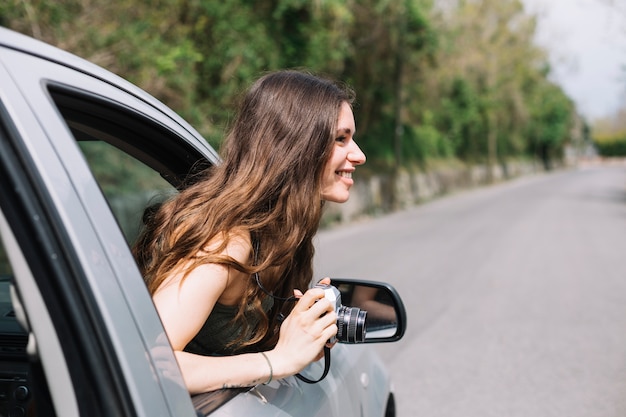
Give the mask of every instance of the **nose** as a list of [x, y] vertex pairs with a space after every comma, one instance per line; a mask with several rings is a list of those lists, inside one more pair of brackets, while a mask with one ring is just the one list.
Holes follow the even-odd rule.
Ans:
[[365, 163], [366, 161], [366, 157], [364, 153], [363, 153], [355, 141], [353, 141], [355, 140], [351, 141], [351, 147], [352, 147], [349, 151], [347, 155], [347, 159], [354, 165], [361, 165]]

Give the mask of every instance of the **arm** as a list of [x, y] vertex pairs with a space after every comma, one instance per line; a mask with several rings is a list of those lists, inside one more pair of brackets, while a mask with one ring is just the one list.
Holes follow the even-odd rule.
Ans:
[[[253, 353], [222, 357], [203, 356], [184, 352], [184, 348], [201, 328], [217, 301], [231, 303], [235, 294], [239, 293], [241, 280], [250, 278], [221, 265], [210, 264], [197, 267], [181, 282], [182, 273], [174, 273], [152, 296], [173, 348], [189, 391], [193, 393], [203, 392], [226, 387], [253, 386], [267, 381], [270, 376], [270, 368], [264, 356], [259, 353]], [[318, 357], [326, 341], [337, 332], [336, 317], [330, 304], [323, 297], [323, 290], [313, 289], [306, 292], [300, 299], [281, 327], [278, 344], [274, 349], [265, 353], [272, 366], [272, 379], [279, 379], [297, 373]], [[246, 256], [245, 248], [229, 246], [229, 255]]]
[[[188, 388], [192, 393], [203, 392], [215, 389], [257, 385], [268, 381], [271, 375], [273, 380], [282, 378], [296, 374], [319, 357], [320, 352], [327, 341], [336, 331], [336, 316], [332, 314], [319, 318], [324, 311], [331, 312], [332, 308], [326, 310], [323, 300], [316, 304], [314, 300], [324, 296], [317, 290], [307, 292], [299, 301], [297, 306], [281, 326], [279, 342], [274, 349], [264, 353], [271, 364], [271, 371], [265, 358], [259, 353], [250, 353], [231, 356], [215, 357], [196, 355], [176, 349], [176, 355]], [[312, 307], [306, 307], [310, 302]]]

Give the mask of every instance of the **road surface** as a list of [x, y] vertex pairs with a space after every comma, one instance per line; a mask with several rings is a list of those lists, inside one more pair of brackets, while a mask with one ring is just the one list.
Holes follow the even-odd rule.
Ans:
[[450, 196], [405, 211], [321, 232], [316, 239], [316, 276], [349, 277], [387, 281], [396, 287], [405, 302], [408, 315], [408, 331], [401, 342], [375, 346], [390, 368], [395, 387], [399, 417], [437, 416], [454, 417], [626, 416], [626, 166], [593, 166], [524, 178]]

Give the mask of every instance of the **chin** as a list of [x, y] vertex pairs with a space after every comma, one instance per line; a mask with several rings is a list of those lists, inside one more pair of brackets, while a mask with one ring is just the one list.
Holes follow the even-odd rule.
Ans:
[[323, 196], [323, 199], [328, 202], [341, 203], [345, 203], [349, 198], [349, 194], [347, 193], [344, 195], [331, 195]]

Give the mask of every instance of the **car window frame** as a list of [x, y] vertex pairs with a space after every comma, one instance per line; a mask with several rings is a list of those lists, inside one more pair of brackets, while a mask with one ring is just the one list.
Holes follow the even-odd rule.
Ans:
[[[85, 90], [110, 99], [114, 102], [120, 97], [122, 102], [130, 95], [110, 84], [54, 63], [0, 48], [0, 67], [9, 71], [3, 81], [0, 97], [9, 107], [8, 112], [10, 121], [16, 123], [17, 140], [23, 148], [24, 154], [33, 161], [30, 171], [42, 174], [39, 188], [50, 193], [51, 207], [57, 207], [60, 220], [59, 229], [70, 223], [66, 205], [80, 206], [82, 210], [79, 215], [82, 226], [70, 226], [68, 246], [73, 246], [78, 252], [79, 264], [91, 272], [85, 274], [90, 282], [86, 287], [94, 286], [105, 290], [92, 305], [92, 310], [110, 316], [104, 319], [108, 326], [132, 328], [141, 341], [129, 343], [109, 331], [109, 336], [118, 338], [111, 341], [115, 348], [108, 356], [112, 360], [130, 357], [123, 351], [131, 349], [140, 360], [127, 363], [127, 372], [133, 374], [140, 369], [143, 374], [157, 379], [155, 384], [137, 385], [133, 378], [127, 377], [134, 385], [127, 390], [136, 399], [131, 403], [152, 415], [155, 409], [159, 414], [169, 407], [171, 415], [193, 415], [193, 406], [177, 369], [164, 369], [169, 364], [176, 364], [174, 356], [155, 309], [149, 297], [127, 245], [76, 143], [47, 90], [48, 82], [82, 86]], [[90, 240], [91, 247], [76, 247], [77, 230], [82, 228], [89, 230], [98, 241], [103, 233], [108, 235], [99, 243]], [[99, 268], [107, 275], [124, 278], [133, 289], [127, 291], [114, 282], [98, 283], [99, 274], [92, 268]], [[114, 297], [128, 298], [128, 304], [122, 312], [108, 308], [102, 296], [105, 292]], [[150, 115], [160, 115], [158, 111], [141, 100], [130, 97]], [[127, 313], [136, 301], [143, 307], [132, 310], [131, 320], [116, 320], [112, 317]], [[139, 392], [148, 392], [158, 390], [159, 395], [145, 396], [137, 397]], [[71, 194], [74, 200], [70, 203], [61, 201], [64, 194]], [[161, 357], [156, 352], [166, 346], [165, 357]], [[163, 388], [171, 382], [177, 387], [171, 389]], [[19, 68], [27, 67], [33, 71], [19, 72]], [[186, 130], [172, 122], [173, 129]], [[148, 368], [142, 363], [147, 360], [152, 363]], [[99, 262], [87, 259], [96, 255]]]
[[[152, 135], [146, 134], [146, 124], [122, 123], [119, 128], [126, 132], [134, 131], [134, 137], [139, 140], [132, 146], [127, 142], [120, 142], [116, 137], [102, 134], [102, 130], [109, 130], [110, 118], [99, 112], [94, 112], [92, 106], [96, 106], [100, 109], [105, 108], [109, 111], [119, 114], [124, 112], [131, 120], [142, 116], [134, 110], [95, 94], [70, 86], [54, 82], [47, 85], [57, 106], [64, 107], [59, 109], [65, 119], [72, 118], [79, 113], [93, 121], [93, 125], [102, 126], [101, 122], [107, 126], [96, 133], [92, 129], [87, 130], [73, 123], [68, 123], [71, 130], [78, 129], [83, 130], [82, 134], [93, 135], [99, 139], [121, 150], [154, 169], [167, 174], [161, 176], [177, 189], [187, 186], [193, 182], [198, 174], [215, 162], [210, 160], [204, 155], [187, 145], [175, 150], [171, 146], [161, 149], [151, 148], [156, 137], [176, 134], [165, 126], [153, 120], [155, 129], [147, 130], [159, 130], [160, 134]], [[240, 394], [250, 391], [253, 387], [221, 389], [191, 396], [194, 408], [199, 415], [207, 416], [224, 404]], [[160, 162], [161, 158], [172, 158], [174, 154], [178, 160], [176, 164], [179, 169], [172, 169]], [[150, 142], [145, 138], [150, 137]]]
[[[91, 120], [93, 124], [101, 127], [107, 125], [96, 132], [92, 129], [87, 129], [69, 120], [68, 124], [73, 133], [91, 135], [123, 151], [143, 163], [158, 171], [166, 173], [161, 176], [178, 190], [192, 183], [198, 174], [202, 173], [209, 166], [217, 162], [209, 159], [206, 154], [201, 153], [187, 143], [181, 142], [182, 146], [175, 150], [167, 140], [160, 145], [168, 144], [160, 149], [153, 147], [156, 137], [178, 135], [156, 120], [150, 120], [151, 128], [147, 128], [146, 119], [143, 123], [121, 123], [119, 128], [127, 134], [132, 130], [134, 138], [139, 140], [132, 145], [127, 142], [121, 142], [114, 136], [102, 134], [102, 130], [109, 130], [111, 117], [93, 109], [94, 105], [100, 110], [104, 109], [117, 115], [126, 114], [128, 122], [133, 120], [137, 122], [137, 118], [146, 118], [135, 110], [96, 94], [56, 82], [51, 82], [47, 84], [53, 100], [58, 107], [65, 120], [72, 119], [78, 114]], [[222, 389], [190, 396], [194, 407], [199, 415], [209, 415], [224, 404], [240, 394], [250, 391], [253, 387]], [[162, 158], [172, 158], [174, 155], [178, 160], [176, 164], [179, 169], [172, 169], [161, 162]], [[153, 135], [146, 131], [161, 132]], [[81, 140], [80, 135], [76, 141]], [[74, 132], [75, 128], [80, 132]]]
[[[107, 416], [120, 415], [120, 398], [113, 396], [110, 390], [98, 390], [99, 396], [93, 391], [78, 388], [93, 386], [105, 387], [109, 384], [99, 385], [100, 380], [118, 380], [103, 363], [98, 363], [95, 358], [104, 356], [102, 349], [103, 340], [95, 340], [94, 318], [83, 301], [88, 296], [79, 284], [81, 272], [75, 254], [67, 245], [68, 239], [59, 223], [54, 205], [45, 189], [28, 153], [18, 139], [19, 135], [8, 117], [4, 104], [0, 99], [0, 174], [4, 180], [0, 184], [0, 207], [2, 211], [3, 227], [2, 239], [10, 255], [12, 265], [16, 268], [14, 278], [20, 298], [27, 308], [38, 313], [36, 318], [29, 314], [28, 323], [37, 338], [46, 339], [51, 344], [44, 347], [39, 340], [37, 352], [45, 370], [49, 391], [53, 393], [52, 373], [67, 371], [68, 377], [57, 396], [53, 396], [56, 410], [74, 416], [77, 409], [80, 415]], [[99, 409], [96, 397], [110, 403], [110, 408], [103, 410]], [[47, 327], [51, 322], [54, 331]]]
[[[53, 101], [68, 124], [77, 142], [90, 134], [97, 139], [106, 142], [138, 160], [160, 173], [164, 179], [178, 189], [193, 180], [193, 176], [211, 165], [203, 154], [188, 141], [184, 141], [182, 136], [159, 121], [120, 103], [98, 94], [58, 82], [51, 81], [46, 84]], [[175, 135], [181, 139], [180, 146], [173, 146], [162, 138]], [[117, 135], [101, 134], [106, 130], [110, 130], [115, 123]], [[135, 143], [120, 140], [118, 136], [132, 136]], [[91, 123], [89, 127], [74, 120], [79, 118], [83, 120], [88, 119]], [[175, 161], [170, 164], [161, 163], [162, 158]], [[92, 126], [97, 126], [101, 128], [94, 130]], [[174, 164], [177, 169], [171, 169]]]

